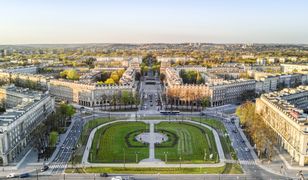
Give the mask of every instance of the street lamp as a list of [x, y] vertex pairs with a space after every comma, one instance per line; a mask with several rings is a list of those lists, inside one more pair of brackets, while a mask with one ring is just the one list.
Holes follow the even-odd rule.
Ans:
[[180, 169], [181, 167], [182, 161], [182, 157], [180, 155], [179, 161], [180, 159]]
[[139, 152], [135, 152], [136, 158], [136, 163], [138, 163], [138, 156]]
[[126, 157], [125, 153], [125, 149], [123, 148], [124, 155], [123, 156], [124, 168], [125, 168], [126, 159], [125, 155]]
[[164, 152], [165, 158], [165, 163], [167, 163], [168, 153], [169, 152]]
[[207, 153], [206, 155], [206, 149], [204, 149], [204, 162], [206, 162], [206, 157]]

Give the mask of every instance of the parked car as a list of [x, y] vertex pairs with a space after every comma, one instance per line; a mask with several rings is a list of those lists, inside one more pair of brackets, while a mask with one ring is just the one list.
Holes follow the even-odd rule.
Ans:
[[30, 177], [30, 174], [28, 173], [22, 173], [24, 174], [20, 174], [19, 178], [25, 178]]
[[9, 178], [13, 178], [17, 176], [16, 175], [15, 173], [11, 173], [5, 177]]
[[41, 168], [41, 172], [47, 171], [49, 168], [47, 165], [45, 165]]
[[102, 173], [101, 172], [100, 177], [108, 177], [108, 174], [106, 173]]
[[251, 151], [249, 149], [249, 148], [246, 147], [244, 150], [247, 152]]
[[112, 177], [112, 179], [110, 180], [123, 180], [121, 176], [115, 176], [117, 177]]

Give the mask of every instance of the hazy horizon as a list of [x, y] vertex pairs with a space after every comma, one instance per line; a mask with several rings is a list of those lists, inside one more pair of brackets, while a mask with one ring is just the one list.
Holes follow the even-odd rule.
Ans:
[[89, 1], [71, 0], [47, 0], [43, 2], [36, 0], [23, 1], [19, 0], [1, 1], [0, 14], [1, 18], [0, 39], [0, 45], [50, 44], [98, 44], [102, 43], [127, 44], [170, 43], [182, 43], [245, 44], [249, 43], [264, 44], [308, 44], [308, 26], [306, 22], [308, 18], [308, 2], [303, 0], [270, 2], [263, 0], [255, 0], [251, 1], [237, 0], [233, 1], [223, 0], [214, 1], [204, 0], [185, 1], [181, 0], [170, 0], [166, 2], [162, 0], [151, 1], [133, 0], [129, 1], [117, 0], [111, 2], [94, 0]]

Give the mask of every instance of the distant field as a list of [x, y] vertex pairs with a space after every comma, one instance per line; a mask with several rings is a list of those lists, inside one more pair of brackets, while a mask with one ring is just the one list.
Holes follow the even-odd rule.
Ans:
[[[156, 158], [160, 159], [165, 161], [165, 152], [167, 155], [167, 163], [180, 163], [180, 156], [182, 163], [213, 163], [218, 162], [218, 158], [219, 159], [213, 134], [209, 129], [197, 126], [192, 124], [186, 123], [175, 123], [163, 122], [155, 126], [157, 131], [167, 131], [169, 139], [168, 141], [156, 146], [155, 151]], [[214, 154], [211, 160], [210, 154]]]
[[136, 135], [141, 133], [147, 131], [148, 127], [145, 123], [139, 122], [119, 122], [100, 128], [96, 133], [93, 140], [92, 145], [90, 152], [89, 158], [89, 162], [98, 163], [123, 163], [124, 161], [127, 163], [136, 163], [136, 156], [138, 156], [138, 162], [143, 159], [148, 158], [149, 150], [147, 144], [143, 144], [133, 139]]

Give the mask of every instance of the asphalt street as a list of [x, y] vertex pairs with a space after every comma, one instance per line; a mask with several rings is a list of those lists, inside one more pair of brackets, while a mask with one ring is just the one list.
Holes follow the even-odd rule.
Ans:
[[73, 117], [72, 121], [73, 125], [64, 141], [59, 150], [53, 161], [49, 164], [49, 168], [51, 168], [46, 172], [43, 173], [45, 174], [56, 174], [63, 173], [73, 153], [74, 149], [75, 149], [79, 138], [81, 134], [84, 123], [84, 121], [79, 115]]

